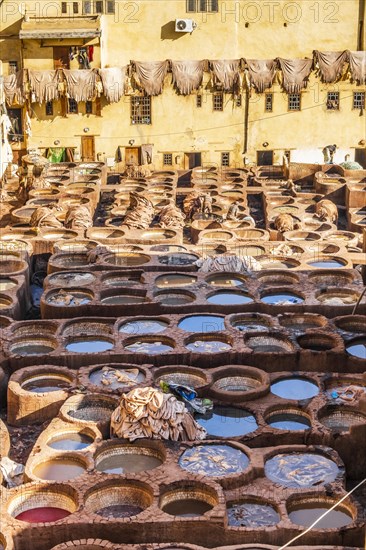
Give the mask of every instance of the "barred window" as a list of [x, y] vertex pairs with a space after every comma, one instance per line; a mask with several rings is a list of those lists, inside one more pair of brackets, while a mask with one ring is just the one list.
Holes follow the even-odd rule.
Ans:
[[221, 92], [215, 92], [213, 96], [213, 110], [216, 111], [223, 111], [223, 93]]
[[45, 105], [45, 111], [47, 116], [52, 116], [53, 114], [53, 102], [51, 101], [47, 101]]
[[93, 4], [92, 0], [84, 0], [83, 3], [83, 13], [87, 15], [88, 15], [92, 14], [93, 10]]
[[131, 96], [130, 101], [131, 99], [131, 124], [151, 124], [151, 96]]
[[242, 105], [242, 97], [243, 96], [240, 95], [236, 96], [235, 101], [236, 107], [241, 107]]
[[93, 105], [92, 101], [86, 101], [86, 114], [92, 114], [93, 112]]
[[186, 0], [186, 10], [188, 13], [203, 12], [218, 12], [219, 8], [218, 7], [218, 0]]
[[17, 61], [9, 61], [9, 63], [8, 74], [11, 75], [16, 73], [18, 69], [18, 65]]
[[290, 93], [288, 96], [288, 110], [291, 111], [300, 111], [301, 109], [301, 94], [299, 93]]
[[197, 95], [196, 98], [196, 106], [197, 108], [201, 108], [202, 106], [202, 95]]
[[79, 6], [78, 2], [73, 2], [73, 14], [78, 14], [79, 10]]
[[328, 92], [327, 95], [327, 101], [326, 106], [327, 110], [339, 110], [339, 92]]
[[265, 111], [268, 112], [272, 112], [273, 110], [273, 93], [266, 93], [265, 96]]
[[163, 156], [163, 165], [166, 166], [166, 165], [171, 166], [173, 163], [172, 153], [164, 153]]
[[228, 152], [222, 152], [221, 155], [221, 166], [224, 167], [228, 167], [230, 164], [230, 153]]
[[366, 96], [365, 92], [355, 91], [357, 92], [353, 92], [353, 109], [364, 109], [365, 107], [365, 96]]
[[69, 97], [68, 104], [68, 113], [71, 114], [78, 114], [78, 104], [74, 99], [70, 98]]
[[67, 2], [61, 2], [61, 10], [62, 14], [66, 14], [67, 12]]
[[115, 12], [115, 0], [107, 0], [106, 5], [106, 13], [109, 14], [114, 14]]
[[96, 0], [95, 3], [95, 13], [100, 14], [102, 14], [104, 10], [103, 9], [103, 0]]

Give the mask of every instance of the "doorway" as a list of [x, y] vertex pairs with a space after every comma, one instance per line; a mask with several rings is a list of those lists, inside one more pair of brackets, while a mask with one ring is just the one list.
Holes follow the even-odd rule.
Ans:
[[263, 150], [261, 151], [257, 151], [257, 164], [258, 166], [273, 165], [273, 151], [271, 150]]
[[355, 151], [355, 162], [358, 162], [365, 170], [366, 168], [366, 148], [356, 148]]
[[141, 147], [126, 147], [125, 150], [125, 164], [127, 165], [131, 165], [140, 166], [141, 164]]
[[69, 69], [70, 67], [70, 61], [69, 54], [70, 48], [68, 47], [54, 47], [53, 49], [53, 53], [54, 69]]
[[185, 157], [184, 168], [187, 170], [189, 170], [202, 165], [201, 153], [184, 153]]
[[87, 162], [96, 160], [95, 159], [95, 140], [94, 136], [82, 136], [81, 139], [81, 157], [83, 162]]

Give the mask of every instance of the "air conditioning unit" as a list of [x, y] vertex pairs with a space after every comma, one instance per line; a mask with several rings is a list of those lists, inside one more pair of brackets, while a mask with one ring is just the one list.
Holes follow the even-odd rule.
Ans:
[[175, 32], [179, 32], [190, 33], [197, 27], [197, 24], [191, 19], [176, 19], [175, 22]]

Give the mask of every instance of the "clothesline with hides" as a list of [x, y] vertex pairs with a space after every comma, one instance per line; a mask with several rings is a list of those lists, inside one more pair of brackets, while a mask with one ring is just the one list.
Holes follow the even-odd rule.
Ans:
[[350, 79], [358, 85], [366, 85], [366, 51], [355, 51], [321, 52], [315, 49], [311, 58], [286, 59], [281, 57], [261, 60], [245, 58], [226, 60], [194, 60], [132, 61], [127, 65], [120, 67], [69, 70], [69, 69], [44, 70], [23, 69], [12, 75], [4, 77], [4, 88], [7, 105], [24, 105], [26, 101], [40, 103], [56, 100], [65, 97], [79, 101], [90, 101], [103, 95], [108, 103], [114, 103], [120, 101], [123, 95], [139, 92], [152, 96], [162, 94], [167, 73], [172, 73], [172, 83], [179, 95], [188, 95], [198, 90], [202, 85], [204, 73], [210, 73], [212, 86], [227, 92], [238, 93], [244, 88], [254, 89], [257, 94], [271, 88], [277, 75], [285, 93], [299, 92], [307, 86], [311, 71], [325, 83], [333, 83], [343, 79]]

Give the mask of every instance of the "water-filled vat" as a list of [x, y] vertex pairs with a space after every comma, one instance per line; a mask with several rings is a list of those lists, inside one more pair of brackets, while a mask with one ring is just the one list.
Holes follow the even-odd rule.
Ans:
[[1, 277], [0, 280], [0, 292], [2, 292], [13, 289], [16, 287], [17, 287], [18, 283], [17, 281], [8, 277]]
[[34, 393], [48, 393], [70, 388], [70, 384], [72, 383], [72, 379], [64, 375], [50, 372], [51, 373], [43, 373], [28, 377], [22, 382], [21, 386], [23, 390]]
[[304, 331], [310, 329], [322, 328], [327, 325], [327, 320], [322, 316], [315, 314], [308, 313], [306, 314], [288, 314], [280, 315], [278, 318], [280, 325], [284, 327], [288, 330], [299, 331]]
[[246, 314], [233, 316], [231, 320], [231, 325], [238, 330], [242, 332], [253, 331], [263, 331], [268, 330], [272, 325], [272, 321], [265, 317], [255, 313], [253, 314]]
[[161, 381], [168, 383], [172, 382], [177, 384], [184, 385], [194, 388], [205, 386], [208, 384], [208, 377], [205, 372], [197, 368], [184, 366], [183, 367], [175, 366], [173, 367], [163, 367], [156, 370], [154, 376], [155, 385], [159, 386]]
[[319, 393], [319, 388], [314, 382], [304, 377], [293, 376], [291, 377], [281, 378], [271, 384], [271, 393], [285, 399], [298, 400], [309, 399], [315, 396]]
[[255, 352], [258, 353], [289, 352], [293, 351], [294, 347], [291, 341], [279, 336], [270, 334], [264, 334], [260, 335], [252, 335], [244, 336], [245, 344]]
[[226, 340], [222, 337], [217, 337], [213, 334], [209, 333], [202, 333], [196, 337], [191, 337], [186, 341], [185, 346], [188, 349], [193, 353], [216, 353], [223, 352], [231, 350], [231, 345], [228, 340]]
[[346, 350], [348, 354], [354, 357], [365, 360], [366, 358], [366, 338], [357, 338], [359, 339], [354, 339], [348, 342], [346, 346]]
[[69, 516], [70, 512], [62, 508], [54, 507], [36, 507], [22, 512], [14, 517], [19, 521], [30, 523], [45, 523], [54, 522], [65, 518]]
[[66, 291], [62, 289], [58, 289], [47, 293], [47, 295], [45, 299], [47, 303], [53, 306], [64, 307], [76, 307], [90, 303], [94, 298], [94, 294], [90, 291], [84, 291], [77, 289], [70, 288]]
[[40, 463], [33, 467], [32, 474], [38, 478], [47, 481], [65, 481], [74, 479], [83, 474], [86, 470], [86, 463], [80, 457], [65, 455], [49, 459]]
[[311, 428], [311, 421], [309, 416], [304, 412], [298, 409], [284, 408], [278, 408], [271, 411], [265, 415], [265, 419], [267, 424], [276, 429], [291, 431], [305, 430]]
[[347, 262], [341, 258], [337, 258], [325, 257], [324, 258], [320, 258], [315, 260], [308, 261], [307, 263], [310, 267], [322, 269], [333, 269], [345, 267], [347, 264]]
[[[329, 510], [335, 505], [336, 501], [332, 499], [326, 499], [325, 497], [311, 498], [305, 498], [291, 503], [287, 505], [288, 513], [291, 522], [297, 525], [305, 527], [309, 527], [317, 520], [319, 520], [313, 528], [313, 530], [322, 529], [339, 529], [348, 525], [353, 522], [353, 515], [350, 509], [342, 503], [332, 510]], [[319, 519], [325, 512], [326, 514], [322, 519]]]
[[57, 340], [52, 338], [44, 337], [37, 337], [33, 335], [28, 336], [30, 337], [18, 338], [11, 343], [10, 350], [12, 354], [24, 356], [31, 355], [41, 355], [48, 354], [52, 352], [57, 348], [58, 344]]
[[366, 316], [358, 315], [354, 315], [350, 316], [341, 317], [335, 320], [335, 325], [343, 331], [354, 333], [366, 333]]
[[117, 293], [112, 295], [106, 296], [101, 298], [101, 304], [106, 305], [124, 305], [141, 304], [151, 301], [146, 296], [134, 294], [122, 293]]
[[321, 303], [325, 305], [333, 305], [337, 306], [342, 305], [353, 305], [358, 302], [359, 297], [359, 293], [353, 290], [344, 288], [342, 289], [326, 289], [325, 291], [321, 291], [316, 294], [316, 299]]
[[114, 348], [114, 343], [109, 339], [101, 337], [85, 336], [86, 337], [73, 338], [69, 338], [69, 340], [65, 347], [66, 350], [70, 352], [81, 353], [98, 353], [105, 352], [110, 350]]
[[179, 485], [170, 489], [168, 488], [160, 498], [159, 506], [166, 513], [170, 515], [187, 518], [203, 515], [218, 504], [218, 498], [216, 493], [211, 487], [198, 483], [189, 482], [189, 484], [185, 483], [179, 483]]
[[330, 350], [337, 346], [337, 342], [335, 338], [329, 335], [323, 333], [309, 332], [307, 334], [299, 336], [297, 339], [297, 341], [301, 348], [304, 349], [321, 352]]
[[222, 444], [200, 444], [187, 449], [181, 455], [178, 462], [181, 468], [193, 474], [216, 477], [220, 477], [238, 474], [245, 470], [249, 464], [249, 458], [243, 451], [230, 445]]
[[280, 520], [279, 514], [273, 506], [267, 503], [255, 500], [249, 500], [245, 502], [232, 503], [227, 506], [228, 524], [230, 526], [236, 527], [261, 528], [277, 524]]
[[222, 273], [217, 273], [207, 277], [206, 280], [207, 283], [213, 286], [234, 287], [241, 286], [245, 285], [247, 278], [244, 276], [238, 274]]
[[171, 273], [173, 274], [166, 274], [159, 276], [155, 279], [155, 286], [158, 288], [166, 288], [175, 287], [173, 288], [184, 287], [194, 285], [197, 281], [197, 277], [188, 274]]
[[103, 284], [109, 287], [129, 287], [138, 285], [143, 284], [141, 280], [141, 275], [132, 275], [120, 273], [121, 274], [107, 275], [101, 279]]
[[117, 405], [116, 400], [106, 396], [92, 393], [94, 394], [79, 395], [75, 395], [66, 400], [60, 410], [61, 417], [63, 417], [66, 421], [89, 425], [102, 423], [109, 424], [110, 418]]
[[212, 332], [221, 331], [225, 330], [224, 321], [224, 317], [213, 315], [191, 315], [180, 320], [178, 324], [178, 328], [187, 332]]
[[119, 332], [129, 334], [156, 334], [166, 330], [169, 325], [169, 322], [164, 320], [143, 318], [143, 319], [128, 321], [123, 322], [119, 327]]
[[321, 485], [333, 482], [338, 476], [340, 471], [336, 463], [320, 454], [308, 452], [290, 452], [288, 453], [280, 453], [267, 460], [265, 464], [265, 473], [266, 477], [275, 483], [288, 487], [295, 488], [304, 488]]
[[183, 305], [191, 303], [195, 301], [196, 297], [194, 293], [182, 290], [177, 290], [173, 289], [170, 291], [162, 291], [154, 293], [154, 299], [162, 305], [165, 306], [176, 306]]
[[138, 353], [152, 355], [160, 354], [169, 352], [173, 350], [175, 346], [174, 341], [168, 338], [161, 339], [159, 340], [155, 338], [151, 337], [149, 338], [145, 337], [143, 338], [133, 338], [127, 339], [124, 343], [124, 349], [132, 353]]
[[80, 451], [90, 446], [94, 441], [92, 437], [87, 434], [80, 431], [66, 431], [58, 435], [51, 437], [47, 442], [47, 446], [54, 450], [63, 451]]
[[284, 291], [277, 291], [279, 292], [274, 291], [268, 292], [261, 296], [261, 301], [267, 304], [276, 305], [292, 305], [299, 304], [304, 302], [304, 298], [299, 295], [292, 292]]
[[194, 264], [198, 260], [198, 256], [193, 254], [187, 253], [170, 253], [172, 254], [162, 255], [158, 256], [158, 262], [163, 265], [181, 266]]
[[208, 303], [216, 305], [241, 305], [251, 303], [253, 302], [253, 298], [248, 294], [243, 292], [235, 291], [219, 291], [208, 295], [206, 299]]
[[331, 430], [337, 432], [347, 432], [351, 427], [366, 424], [366, 415], [359, 411], [352, 409], [346, 409], [343, 405], [336, 407], [330, 406], [325, 408], [319, 412], [319, 419], [322, 424]]
[[206, 415], [196, 414], [195, 418], [198, 423], [207, 430], [209, 436], [230, 438], [231, 437], [239, 437], [255, 431], [258, 427], [255, 417], [247, 410], [233, 407], [215, 406]]
[[131, 389], [145, 380], [145, 375], [143, 371], [133, 365], [129, 365], [109, 364], [92, 370], [89, 375], [89, 379], [90, 383], [103, 389], [116, 390], [123, 388], [127, 391]]
[[135, 252], [131, 252], [125, 251], [127, 252], [117, 252], [112, 255], [109, 255], [104, 258], [105, 262], [116, 265], [125, 267], [136, 266], [144, 265], [150, 262], [151, 258], [147, 255]]
[[108, 474], [122, 474], [135, 473], [152, 470], [160, 466], [165, 461], [165, 454], [161, 448], [157, 446], [145, 446], [137, 444], [114, 443], [113, 445], [106, 444], [98, 450], [95, 456], [95, 466], [97, 471]]
[[64, 287], [75, 286], [84, 286], [93, 285], [95, 281], [95, 277], [92, 273], [78, 272], [57, 272], [49, 276], [48, 283], [54, 286]]

